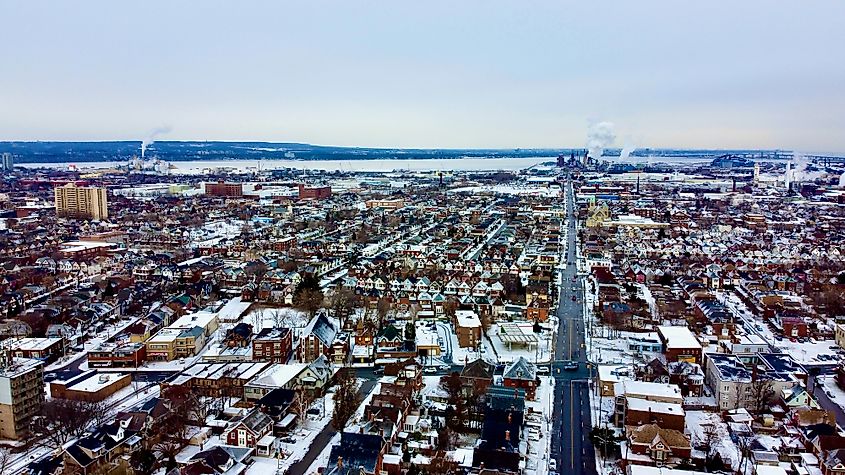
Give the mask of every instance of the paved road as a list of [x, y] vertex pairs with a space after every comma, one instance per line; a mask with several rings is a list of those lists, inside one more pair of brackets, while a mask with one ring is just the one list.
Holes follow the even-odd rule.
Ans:
[[[330, 442], [332, 438], [337, 432], [332, 426], [330, 421], [325, 427], [315, 438], [302, 460], [290, 466], [287, 472], [288, 475], [304, 475], [311, 465]], [[364, 381], [359, 389], [359, 393], [362, 399], [364, 398], [372, 391], [378, 380], [376, 379], [369, 379]], [[359, 373], [357, 376], [362, 377]]]
[[810, 379], [813, 390], [813, 394], [816, 398], [823, 409], [833, 411], [837, 422], [840, 426], [845, 427], [845, 412], [839, 405], [832, 401], [830, 399], [825, 392], [823, 381], [821, 381], [815, 376], [811, 376]]
[[[560, 271], [562, 275], [558, 294], [559, 302], [557, 313], [559, 320], [559, 329], [555, 346], [555, 362], [552, 366], [552, 373], [556, 380], [551, 456], [556, 459], [557, 472], [561, 474], [579, 474], [596, 475], [594, 448], [588, 438], [592, 427], [589, 402], [589, 382], [590, 372], [587, 367], [585, 344], [585, 332], [582, 309], [583, 301], [583, 284], [577, 274], [575, 263], [576, 236], [575, 221], [571, 214], [574, 198], [571, 192], [570, 182], [567, 182], [566, 190], [568, 209], [567, 227], [568, 231], [565, 266]], [[579, 361], [579, 368], [575, 371], [563, 370], [561, 362], [565, 360]], [[576, 301], [571, 301], [574, 294]]]

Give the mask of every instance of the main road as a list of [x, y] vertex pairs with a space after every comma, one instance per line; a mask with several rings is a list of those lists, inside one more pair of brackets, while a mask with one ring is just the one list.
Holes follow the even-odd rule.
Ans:
[[[576, 230], [574, 214], [574, 197], [571, 181], [567, 180], [564, 188], [567, 202], [567, 238], [564, 261], [559, 271], [558, 283], [559, 287], [557, 315], [559, 326], [555, 348], [555, 361], [552, 365], [552, 374], [556, 379], [553, 421], [551, 457], [556, 460], [557, 472], [561, 474], [579, 474], [596, 475], [595, 452], [589, 437], [592, 428], [589, 397], [589, 381], [591, 370], [588, 366], [585, 342], [585, 330], [583, 314], [583, 283], [577, 273], [576, 260]], [[578, 361], [578, 370], [567, 370], [563, 368], [563, 361]]]

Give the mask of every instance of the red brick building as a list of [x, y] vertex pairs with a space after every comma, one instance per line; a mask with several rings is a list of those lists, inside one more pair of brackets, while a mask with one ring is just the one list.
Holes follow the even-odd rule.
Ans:
[[226, 183], [222, 181], [215, 183], [205, 183], [205, 193], [210, 196], [227, 197], [243, 197], [243, 187], [241, 183]]
[[519, 388], [525, 390], [526, 395], [526, 399], [534, 399], [537, 385], [537, 380], [536, 367], [522, 356], [504, 369], [503, 382], [505, 387]]
[[660, 326], [657, 328], [659, 337], [663, 346], [663, 352], [668, 362], [683, 361], [700, 364], [702, 363], [702, 347], [700, 343], [693, 333], [685, 326]]
[[259, 361], [281, 363], [286, 363], [291, 355], [292, 349], [292, 333], [289, 328], [265, 328], [252, 340], [253, 352], [253, 361]]
[[308, 187], [303, 184], [299, 184], [298, 187], [299, 199], [325, 199], [331, 197], [332, 191], [330, 186], [316, 187]]
[[626, 406], [624, 424], [627, 426], [638, 426], [650, 424], [655, 424], [664, 429], [670, 429], [682, 432], [685, 430], [685, 413], [681, 404], [661, 402], [630, 397], [626, 399]]
[[90, 367], [136, 368], [142, 365], [146, 360], [146, 345], [143, 343], [127, 343], [119, 345], [112, 345], [104, 344], [95, 349], [88, 352], [88, 362]]
[[241, 419], [233, 422], [226, 430], [223, 437], [228, 445], [243, 447], [250, 447], [254, 448], [259, 440], [265, 435], [269, 434], [273, 425], [273, 421], [270, 417], [259, 410], [255, 409]]

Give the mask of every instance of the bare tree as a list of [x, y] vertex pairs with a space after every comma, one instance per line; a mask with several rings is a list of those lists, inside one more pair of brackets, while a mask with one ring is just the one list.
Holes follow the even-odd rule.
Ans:
[[301, 421], [306, 417], [307, 411], [311, 404], [313, 400], [302, 390], [300, 389], [296, 391], [294, 399], [291, 404], [291, 411], [298, 416], [299, 420]]
[[271, 314], [271, 317], [273, 322], [274, 328], [281, 328], [286, 321], [285, 313], [280, 309], [274, 309]]
[[334, 403], [334, 411], [332, 415], [332, 426], [337, 430], [341, 430], [345, 427], [348, 420], [356, 411], [361, 399], [357, 386], [354, 371], [348, 370], [343, 370], [338, 373], [339, 380], [333, 397]]
[[755, 377], [752, 381], [750, 389], [751, 389], [751, 394], [750, 394], [752, 406], [754, 413], [759, 413], [767, 409], [774, 402], [775, 396], [775, 392], [773, 384], [771, 380], [759, 377]]
[[339, 287], [334, 289], [334, 290], [329, 297], [328, 304], [334, 315], [340, 322], [342, 328], [345, 327], [348, 318], [355, 306], [356, 294], [350, 289], [343, 287]]
[[261, 331], [263, 326], [264, 316], [265, 311], [263, 308], [259, 308], [254, 312], [252, 313], [251, 317], [253, 325], [253, 332], [257, 333]]
[[297, 308], [305, 312], [309, 315], [309, 318], [313, 318], [317, 311], [322, 307], [324, 298], [321, 291], [310, 289], [303, 289], [297, 293], [295, 297], [295, 304]]
[[378, 299], [376, 310], [377, 314], [379, 323], [379, 327], [381, 327], [388, 314], [391, 309], [392, 305], [389, 299], [385, 297], [382, 297]]
[[12, 458], [10, 452], [4, 448], [0, 448], [0, 473], [7, 473], [7, 469], [10, 464], [11, 466]]
[[716, 451], [716, 447], [721, 437], [715, 423], [708, 423], [702, 424], [701, 429], [702, 433], [698, 449], [705, 453], [705, 463], [708, 464], [711, 462]]
[[55, 398], [47, 401], [43, 404], [39, 416], [34, 420], [33, 425], [34, 432], [45, 437], [45, 443], [54, 448], [60, 447], [73, 437], [79, 437], [94, 420], [95, 416], [92, 412], [92, 405], [79, 401]]

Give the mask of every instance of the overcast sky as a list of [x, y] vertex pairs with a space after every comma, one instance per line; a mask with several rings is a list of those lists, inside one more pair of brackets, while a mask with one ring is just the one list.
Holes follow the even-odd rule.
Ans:
[[153, 128], [168, 124], [173, 130], [160, 139], [293, 141], [332, 145], [427, 147], [583, 147], [590, 122], [607, 121], [615, 123], [618, 146], [779, 148], [845, 152], [845, 1], [839, 0], [805, 2], [768, 0], [680, 1], [441, 1], [207, 1], [0, 1], [0, 140], [140, 140]]

